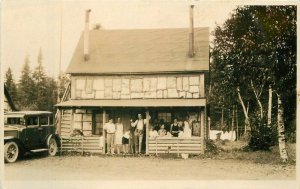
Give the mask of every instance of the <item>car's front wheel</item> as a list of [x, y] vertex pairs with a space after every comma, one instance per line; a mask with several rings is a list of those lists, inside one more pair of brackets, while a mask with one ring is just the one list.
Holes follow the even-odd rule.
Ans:
[[48, 150], [48, 154], [51, 156], [55, 156], [58, 150], [58, 148], [56, 140], [53, 138], [52, 137], [49, 141]]
[[10, 163], [12, 163], [16, 161], [18, 157], [19, 153], [19, 148], [16, 142], [12, 141], [5, 143], [4, 152], [4, 156], [5, 162]]

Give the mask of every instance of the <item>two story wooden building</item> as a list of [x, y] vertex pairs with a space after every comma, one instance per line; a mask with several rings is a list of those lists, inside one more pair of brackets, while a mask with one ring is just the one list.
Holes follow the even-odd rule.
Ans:
[[[103, 127], [110, 115], [114, 118], [120, 117], [124, 126], [124, 132], [130, 128], [130, 119], [136, 119], [139, 112], [147, 119], [146, 130], [145, 153], [204, 153], [204, 144], [206, 121], [206, 104], [205, 79], [209, 69], [209, 28], [193, 28], [192, 6], [191, 8], [190, 27], [186, 28], [107, 30], [88, 30], [89, 10], [86, 14], [86, 27], [78, 43], [66, 73], [70, 74], [71, 78], [70, 99], [56, 105], [60, 111], [60, 121], [56, 130], [63, 136], [69, 136], [75, 128], [82, 131], [86, 141], [94, 142], [94, 147], [82, 145], [83, 151], [105, 153], [105, 147], [100, 147], [96, 144], [101, 136], [105, 139]], [[168, 125], [175, 117], [182, 122], [188, 114], [193, 122], [192, 138], [186, 139], [180, 138], [148, 139], [149, 124], [153, 124], [153, 120], [162, 120]]]

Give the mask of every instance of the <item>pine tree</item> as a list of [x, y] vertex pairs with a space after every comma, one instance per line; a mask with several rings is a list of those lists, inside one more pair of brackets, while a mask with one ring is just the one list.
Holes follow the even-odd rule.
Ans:
[[11, 68], [9, 67], [5, 75], [5, 84], [10, 94], [12, 99], [15, 103], [16, 104], [18, 100], [17, 91], [17, 86], [15, 82], [14, 77], [12, 73]]
[[25, 58], [23, 69], [21, 73], [21, 75], [18, 86], [18, 93], [19, 99], [20, 109], [25, 110], [32, 110], [36, 109], [35, 104], [35, 88], [33, 80], [31, 74], [31, 72], [29, 64], [30, 63], [29, 58], [27, 55]]
[[45, 110], [54, 112], [54, 106], [57, 102], [57, 85], [55, 80], [51, 77], [47, 77], [46, 80], [46, 94], [48, 94], [45, 99], [46, 100], [45, 103]]
[[48, 105], [47, 104], [47, 99], [49, 95], [47, 92], [47, 80], [42, 63], [43, 61], [42, 52], [41, 48], [40, 50], [37, 58], [37, 62], [38, 64], [33, 73], [33, 80], [35, 84], [35, 89], [36, 95], [35, 93], [36, 101], [36, 106], [38, 110], [46, 110]]

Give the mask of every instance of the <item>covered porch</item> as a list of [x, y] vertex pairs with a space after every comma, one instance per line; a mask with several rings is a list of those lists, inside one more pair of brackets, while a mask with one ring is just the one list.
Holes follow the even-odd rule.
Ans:
[[[106, 150], [106, 138], [103, 126], [108, 120], [108, 116], [112, 117], [115, 121], [120, 116], [124, 128], [124, 132], [130, 128], [130, 119], [135, 120], [140, 112], [146, 121], [142, 146], [142, 150], [144, 154], [177, 153], [203, 154], [205, 146], [204, 142], [206, 130], [206, 100], [204, 99], [151, 99], [105, 100], [71, 100], [63, 102], [57, 105], [59, 109], [59, 121], [57, 125], [57, 130], [62, 138], [62, 151], [74, 151], [105, 154]], [[186, 115], [189, 115], [191, 121], [192, 137], [187, 138], [179, 137], [165, 137], [149, 138], [149, 129], [163, 122], [166, 126], [166, 130], [170, 129], [170, 125], [175, 117], [181, 123]], [[72, 136], [74, 130], [80, 130], [83, 136]]]

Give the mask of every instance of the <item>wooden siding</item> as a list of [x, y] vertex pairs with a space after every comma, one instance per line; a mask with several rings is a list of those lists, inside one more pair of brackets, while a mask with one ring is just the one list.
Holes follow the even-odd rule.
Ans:
[[68, 136], [61, 136], [61, 153], [64, 152], [79, 152], [83, 154], [84, 153], [94, 153], [101, 154], [103, 151], [103, 147], [100, 147], [100, 137], [98, 136], [72, 136], [74, 137]]

